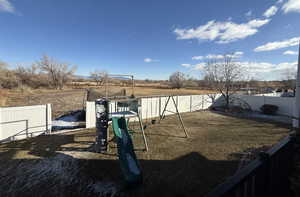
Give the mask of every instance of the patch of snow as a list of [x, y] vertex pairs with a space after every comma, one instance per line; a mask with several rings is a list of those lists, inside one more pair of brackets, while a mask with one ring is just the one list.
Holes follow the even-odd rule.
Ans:
[[77, 126], [80, 124], [77, 122], [70, 122], [62, 120], [55, 120], [53, 121], [52, 122], [52, 127], [70, 127], [68, 126], [72, 127]]
[[19, 162], [15, 165], [11, 165], [4, 171], [0, 171], [0, 177], [1, 187], [6, 188], [2, 192], [1, 196], [23, 196], [36, 196], [34, 195], [43, 196], [68, 196], [74, 194], [81, 196], [115, 196], [118, 191], [116, 184], [105, 181], [104, 182], [96, 181], [82, 174], [81, 170], [82, 166], [80, 166], [78, 160], [68, 155], [58, 153], [57, 155], [51, 158], [46, 158], [39, 161], [31, 162]]
[[53, 121], [52, 122], [52, 129], [53, 131], [65, 129], [71, 129], [76, 128], [81, 124], [77, 121], [79, 121], [82, 111], [79, 111], [77, 112], [62, 116], [59, 118]]

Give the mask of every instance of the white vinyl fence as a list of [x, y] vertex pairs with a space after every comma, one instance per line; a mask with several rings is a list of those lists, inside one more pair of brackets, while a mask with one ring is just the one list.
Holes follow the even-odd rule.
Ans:
[[[234, 95], [234, 97], [239, 98], [239, 103], [244, 102], [250, 106], [253, 111], [260, 111], [260, 107], [265, 104], [270, 104], [279, 106], [278, 115], [293, 116], [294, 113], [295, 97], [275, 97], [274, 95], [270, 96]], [[220, 100], [222, 99], [219, 94], [210, 96], [206, 95], [198, 95], [178, 96], [174, 96], [179, 112], [191, 112], [199, 110], [204, 110], [209, 108], [213, 104], [212, 102], [213, 99], [210, 97], [215, 96], [216, 103], [213, 103], [217, 106]], [[159, 117], [162, 112], [168, 97], [146, 97], [141, 99], [141, 111], [140, 111], [142, 119], [147, 119], [152, 118]], [[95, 102], [87, 102], [86, 111], [86, 127], [91, 128], [95, 127], [95, 121], [96, 123], [95, 114]], [[171, 100], [167, 108], [168, 111], [176, 111], [173, 104]], [[116, 107], [115, 103], [110, 103], [110, 111], [114, 112], [116, 111]], [[170, 116], [171, 112], [166, 112], [165, 114]]]
[[295, 104], [295, 97], [285, 97], [265, 96], [260, 96], [242, 95], [234, 95], [234, 97], [241, 99], [239, 100], [246, 103], [250, 106], [253, 111], [260, 111], [260, 107], [265, 104], [269, 104], [278, 106], [278, 109], [277, 114], [282, 115], [289, 116], [293, 116], [293, 111]]
[[[208, 107], [212, 105], [212, 99], [207, 95], [190, 95], [186, 96], [174, 96], [174, 99], [178, 107], [179, 112], [192, 112], [194, 111], [208, 109]], [[146, 119], [158, 117], [162, 114], [165, 105], [167, 101], [168, 97], [163, 96], [161, 97], [149, 97], [141, 98], [141, 103], [140, 114], [142, 119]], [[95, 127], [96, 123], [95, 114], [95, 102], [86, 102], [86, 128], [91, 128]], [[165, 113], [165, 115], [169, 115], [173, 113], [167, 111], [176, 111], [172, 100], [170, 100]], [[110, 111], [113, 112], [117, 111], [116, 105], [113, 101], [110, 105]]]
[[8, 141], [24, 139], [29, 137], [33, 137], [47, 132], [51, 132], [51, 107], [50, 103], [45, 105], [26, 106], [22, 107], [0, 107], [0, 142], [4, 142]]

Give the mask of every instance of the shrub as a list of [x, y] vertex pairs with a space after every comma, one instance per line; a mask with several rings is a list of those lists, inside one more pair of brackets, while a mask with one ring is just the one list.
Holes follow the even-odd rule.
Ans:
[[260, 108], [263, 113], [266, 114], [271, 115], [275, 115], [278, 110], [278, 106], [269, 104], [265, 104]]
[[186, 77], [184, 73], [177, 71], [172, 74], [171, 75], [169, 78], [169, 82], [171, 87], [174, 88], [175, 88], [179, 89], [183, 87], [186, 80]]
[[14, 73], [14, 72], [6, 70], [7, 71], [2, 71], [0, 76], [0, 88], [3, 88], [10, 89], [18, 87], [18, 80]]

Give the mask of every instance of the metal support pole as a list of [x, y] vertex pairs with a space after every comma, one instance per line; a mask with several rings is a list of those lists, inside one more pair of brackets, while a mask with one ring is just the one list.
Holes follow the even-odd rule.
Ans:
[[160, 117], [159, 122], [159, 124], [162, 119], [163, 119], [164, 115], [165, 112], [168, 104], [171, 96], [169, 96], [166, 103], [165, 104], [163, 111]]
[[107, 83], [107, 78], [109, 77], [105, 77], [105, 98], [107, 99], [108, 98], [108, 94]]
[[186, 138], [188, 138], [188, 134], [185, 127], [181, 116], [178, 110], [178, 108], [176, 103], [172, 95], [172, 99], [175, 106], [176, 110], [178, 116], [182, 127], [186, 136]]
[[142, 132], [144, 142], [145, 146], [145, 150], [148, 151], [149, 150], [147, 140], [145, 134], [144, 127], [143, 129], [142, 121], [138, 112], [137, 114], [139, 121], [140, 128]]
[[135, 92], [134, 91], [135, 84], [134, 81], [134, 76], [133, 75], [131, 76], [132, 80], [132, 93], [133, 97]]

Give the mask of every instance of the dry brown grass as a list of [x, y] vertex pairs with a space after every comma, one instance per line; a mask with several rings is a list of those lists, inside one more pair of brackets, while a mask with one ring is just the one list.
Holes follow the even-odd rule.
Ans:
[[7, 96], [7, 91], [2, 89], [0, 89], [0, 108], [2, 106], [6, 106]]
[[[146, 152], [136, 150], [137, 155], [143, 172], [144, 183], [139, 189], [132, 191], [118, 191], [119, 194], [131, 196], [202, 196], [208, 192], [215, 186], [233, 174], [237, 169], [240, 153], [250, 148], [258, 148], [264, 146], [272, 146], [289, 133], [285, 126], [230, 117], [209, 112], [183, 113], [184, 122], [188, 130], [190, 137], [186, 139], [175, 116], [169, 116], [160, 124], [148, 125], [146, 132], [150, 150]], [[98, 154], [92, 152], [92, 145], [95, 140], [95, 129], [91, 129], [50, 136], [42, 136], [31, 139], [0, 145], [0, 191], [2, 195], [7, 196], [11, 190], [16, 195], [29, 196], [35, 194], [46, 196], [108, 196], [120, 188], [122, 176], [116, 154], [116, 145], [111, 141], [109, 154]], [[142, 137], [139, 133], [134, 133], [133, 138], [136, 149], [143, 148]], [[14, 181], [16, 177], [20, 181]], [[56, 174], [58, 168], [59, 175]], [[32, 169], [41, 169], [37, 171]]]
[[[84, 102], [86, 99], [86, 89], [68, 89], [60, 90], [38, 89], [33, 90], [24, 92], [17, 90], [12, 90], [8, 91], [5, 95], [0, 97], [0, 104], [4, 104], [1, 106], [23, 106], [45, 104], [49, 103], [52, 104], [52, 114], [54, 118], [73, 110], [79, 110], [84, 108]], [[205, 90], [181, 89], [166, 89], [143, 87], [135, 87], [135, 95], [138, 96], [161, 95], [167, 95], [171, 94], [176, 95], [201, 94], [204, 94], [210, 92]], [[131, 88], [129, 87], [109, 86], [109, 93], [115, 92], [119, 92], [123, 89], [125, 89], [128, 96], [132, 94]], [[96, 89], [104, 92], [104, 86]]]

